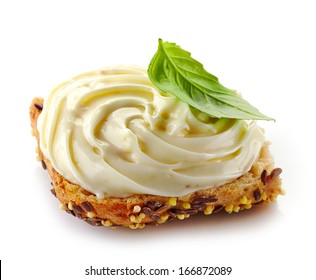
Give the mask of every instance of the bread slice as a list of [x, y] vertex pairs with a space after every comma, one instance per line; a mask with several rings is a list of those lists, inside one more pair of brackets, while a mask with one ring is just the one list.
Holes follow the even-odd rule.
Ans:
[[282, 170], [279, 168], [273, 168], [273, 161], [269, 151], [268, 142], [264, 143], [257, 160], [253, 165], [250, 171], [242, 176], [230, 182], [218, 187], [194, 192], [190, 194], [180, 197], [165, 197], [153, 195], [137, 194], [125, 198], [111, 197], [107, 197], [100, 199], [80, 186], [72, 183], [59, 174], [53, 167], [51, 163], [43, 154], [39, 147], [40, 136], [37, 127], [37, 120], [43, 108], [43, 99], [39, 98], [34, 98], [30, 107], [30, 115], [32, 131], [37, 140], [38, 146], [38, 155], [43, 167], [47, 170], [52, 182], [52, 187], [51, 192], [58, 198], [61, 203], [61, 209], [81, 219], [94, 226], [126, 226], [133, 229], [138, 228], [142, 228], [147, 224], [152, 224], [156, 225], [171, 221], [175, 219], [184, 219], [201, 212], [207, 215], [223, 210], [229, 213], [238, 212], [245, 209], [249, 209], [253, 206], [274, 201], [278, 195], [283, 193], [279, 176]]

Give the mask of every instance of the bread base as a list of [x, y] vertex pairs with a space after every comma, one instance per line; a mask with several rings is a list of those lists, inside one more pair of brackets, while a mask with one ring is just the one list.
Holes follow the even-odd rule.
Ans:
[[265, 142], [256, 161], [249, 172], [234, 180], [221, 186], [205, 190], [197, 191], [187, 195], [179, 197], [166, 197], [153, 195], [137, 194], [125, 198], [111, 197], [107, 197], [100, 199], [80, 186], [72, 183], [59, 174], [53, 167], [51, 163], [43, 154], [39, 146], [40, 136], [37, 127], [37, 120], [43, 108], [43, 99], [39, 98], [34, 98], [30, 107], [30, 116], [33, 135], [36, 137], [38, 145], [38, 159], [42, 162], [42, 166], [47, 170], [52, 182], [52, 187], [51, 192], [58, 198], [61, 203], [61, 209], [81, 219], [94, 226], [125, 226], [133, 229], [142, 228], [147, 224], [159, 225], [177, 219], [185, 219], [197, 213], [201, 212], [207, 215], [223, 210], [230, 213], [252, 208], [254, 206], [275, 201], [278, 195], [283, 194], [281, 186], [281, 180], [278, 175], [283, 171], [279, 168], [274, 168], [272, 159], [267, 142]]

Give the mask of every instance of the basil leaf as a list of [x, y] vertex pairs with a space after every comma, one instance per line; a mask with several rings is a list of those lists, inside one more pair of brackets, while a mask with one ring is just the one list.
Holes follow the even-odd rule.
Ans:
[[184, 50], [174, 43], [164, 42], [159, 38], [158, 49], [151, 61], [147, 71], [149, 77], [155, 86], [161, 91], [168, 92], [193, 107], [216, 118], [229, 118], [255, 120], [274, 120], [262, 113], [239, 96], [232, 90], [225, 87], [219, 83], [218, 78], [206, 71], [201, 63], [192, 58], [190, 53]]

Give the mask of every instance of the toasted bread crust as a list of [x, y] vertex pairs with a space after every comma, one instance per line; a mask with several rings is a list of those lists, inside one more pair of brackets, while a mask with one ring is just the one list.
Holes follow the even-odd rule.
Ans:
[[131, 228], [141, 228], [148, 224], [159, 224], [176, 219], [183, 219], [197, 213], [201, 212], [207, 215], [224, 209], [227, 213], [238, 212], [245, 209], [250, 209], [253, 205], [257, 205], [274, 201], [278, 195], [283, 193], [279, 176], [281, 169], [273, 167], [273, 161], [269, 151], [267, 141], [263, 146], [259, 156], [249, 172], [231, 182], [218, 187], [194, 192], [190, 194], [180, 197], [165, 197], [153, 195], [137, 194], [125, 198], [109, 197], [100, 200], [93, 194], [87, 191], [79, 185], [71, 183], [57, 172], [53, 167], [51, 163], [43, 154], [39, 146], [40, 136], [37, 127], [37, 120], [43, 108], [43, 99], [39, 98], [34, 98], [30, 107], [30, 115], [32, 131], [37, 140], [38, 146], [38, 156], [43, 166], [47, 170], [53, 185], [52, 193], [58, 198], [61, 203], [61, 208], [92, 225], [116, 226], [118, 225], [127, 226]]

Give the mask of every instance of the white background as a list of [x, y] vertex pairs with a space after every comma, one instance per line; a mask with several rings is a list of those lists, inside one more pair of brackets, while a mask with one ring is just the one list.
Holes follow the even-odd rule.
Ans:
[[[91, 267], [136, 268], [142, 265], [146, 268], [168, 268], [176, 272], [164, 279], [287, 279], [311, 279], [315, 272], [315, 203], [316, 199], [315, 172], [315, 79], [316, 74], [315, 9], [312, 1], [188, 1], [182, 0], [138, 1], [99, 1], [15, 1], [0, 1], [0, 88], [1, 102], [0, 117], [1, 131], [0, 160], [1, 164], [0, 203], [1, 218], [0, 227], [0, 257], [2, 261], [3, 279], [107, 279], [136, 279], [136, 277], [102, 276], [84, 276], [85, 269]], [[59, 210], [59, 203], [50, 193], [50, 181], [35, 158], [35, 139], [31, 137], [28, 109], [33, 96], [45, 97], [56, 84], [77, 74], [113, 64], [135, 64], [147, 66], [157, 48], [158, 38], [177, 43], [205, 65], [206, 69], [217, 76], [224, 85], [240, 90], [246, 99], [266, 114], [275, 118], [277, 122], [259, 122], [265, 128], [277, 166], [283, 167], [283, 186], [287, 194], [279, 198], [276, 204], [231, 215], [223, 213], [208, 217], [200, 216], [159, 227], [148, 227], [142, 230], [95, 228]], [[179, 266], [230, 266], [234, 269], [230, 276], [201, 276], [197, 277], [177, 276]], [[153, 276], [142, 279], [162, 279]]]

